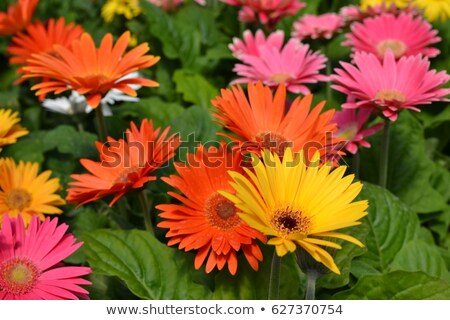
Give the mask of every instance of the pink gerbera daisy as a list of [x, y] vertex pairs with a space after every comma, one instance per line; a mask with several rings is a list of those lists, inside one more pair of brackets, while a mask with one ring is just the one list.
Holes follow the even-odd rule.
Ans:
[[[241, 53], [238, 58], [243, 62], [235, 65], [233, 70], [241, 77], [233, 81], [232, 84], [260, 81], [269, 86], [274, 88], [281, 84], [285, 84], [288, 91], [295, 93], [309, 94], [310, 91], [305, 84], [321, 81], [326, 81], [327, 77], [318, 72], [325, 67], [327, 58], [318, 52], [311, 51], [309, 45], [300, 43], [298, 39], [291, 38], [283, 48], [278, 40], [274, 46], [274, 41], [262, 43], [254, 50], [249, 53]], [[249, 40], [251, 36], [247, 34], [247, 43], [258, 42], [255, 40]], [[278, 39], [281, 35], [278, 33], [276, 37]]]
[[444, 71], [429, 70], [430, 64], [428, 58], [419, 56], [403, 57], [397, 61], [392, 51], [388, 49], [382, 62], [373, 53], [357, 52], [354, 56], [355, 66], [345, 62], [340, 63], [343, 69], [335, 69], [336, 75], [331, 75], [331, 81], [336, 83], [333, 88], [355, 98], [356, 102], [347, 102], [342, 107], [347, 108], [369, 107], [379, 109], [385, 117], [393, 121], [397, 120], [398, 112], [404, 109], [411, 109], [415, 111], [420, 111], [417, 106], [431, 103], [435, 101], [450, 101], [443, 97], [450, 93], [450, 88], [441, 88], [441, 86], [449, 81], [449, 75]]
[[281, 50], [284, 40], [284, 33], [280, 30], [273, 32], [266, 38], [264, 32], [260, 29], [256, 31], [255, 36], [253, 36], [252, 32], [249, 30], [244, 31], [242, 40], [236, 37], [233, 38], [233, 43], [229, 45], [229, 49], [231, 50], [233, 55], [238, 59], [242, 54], [246, 54], [255, 56], [259, 56], [260, 54], [259, 48], [261, 47], [276, 48], [277, 50]]
[[36, 215], [32, 219], [27, 230], [21, 217], [11, 219], [6, 215], [3, 220], [2, 228], [0, 232], [0, 300], [52, 300], [88, 298], [88, 292], [79, 285], [90, 285], [92, 283], [80, 277], [91, 273], [91, 269], [87, 267], [73, 266], [64, 266], [60, 262], [73, 253], [81, 246], [82, 242], [75, 243], [76, 239], [72, 234], [65, 234], [68, 228], [66, 224], [57, 225], [58, 219], [47, 218], [43, 223]]
[[242, 7], [239, 13], [239, 20], [242, 22], [256, 22], [258, 21], [262, 24], [272, 25], [278, 22], [282, 17], [294, 15], [305, 6], [305, 3], [295, 0], [221, 0], [225, 3], [236, 6], [242, 6]]
[[401, 14], [397, 16], [390, 14], [383, 14], [383, 15], [371, 18], [366, 18], [360, 24], [359, 22], [352, 24], [351, 28], [352, 32], [346, 34], [347, 40], [342, 44], [352, 47], [353, 52], [360, 51], [372, 52], [382, 60], [387, 49], [391, 49], [397, 59], [403, 56], [408, 56], [420, 54], [431, 58], [436, 56], [441, 52], [437, 49], [428, 46], [440, 42], [441, 38], [437, 36], [438, 31], [433, 29], [430, 23], [429, 23], [421, 17], [410, 14]]
[[343, 18], [339, 15], [335, 13], [328, 13], [320, 15], [305, 15], [300, 18], [294, 23], [293, 28], [292, 36], [301, 40], [308, 38], [316, 39], [321, 38], [329, 39], [344, 26], [344, 22]]
[[371, 147], [370, 143], [364, 140], [365, 138], [374, 134], [383, 127], [383, 123], [376, 124], [368, 128], [364, 128], [373, 110], [368, 108], [364, 109], [344, 109], [335, 113], [331, 122], [337, 123], [338, 130], [335, 135], [344, 140], [345, 149], [352, 154], [356, 154], [358, 150], [358, 146], [369, 148]]

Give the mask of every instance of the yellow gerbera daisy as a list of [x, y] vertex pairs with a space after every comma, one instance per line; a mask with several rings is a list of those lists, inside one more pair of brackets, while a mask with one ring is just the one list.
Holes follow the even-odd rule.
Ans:
[[18, 124], [21, 120], [18, 116], [18, 112], [14, 112], [10, 109], [0, 109], [0, 147], [10, 144], [12, 144], [16, 142], [18, 138], [24, 136], [30, 132]]
[[63, 212], [55, 206], [65, 204], [65, 200], [55, 193], [60, 187], [58, 178], [49, 179], [52, 172], [49, 170], [38, 174], [38, 163], [25, 162], [21, 161], [17, 164], [10, 158], [0, 160], [0, 223], [3, 219], [3, 217], [6, 213], [10, 217], [17, 217], [20, 213], [27, 226], [33, 215], [39, 216], [41, 220], [44, 220], [44, 214], [59, 214]]
[[320, 155], [317, 151], [308, 167], [305, 163], [303, 152], [293, 156], [292, 150], [288, 147], [281, 161], [278, 155], [270, 153], [267, 149], [263, 151], [262, 161], [256, 156], [252, 155], [254, 173], [248, 169], [244, 169], [250, 178], [235, 172], [229, 172], [233, 180], [231, 184], [236, 191], [235, 195], [225, 192], [220, 193], [233, 202], [240, 211], [238, 215], [252, 227], [266, 235], [273, 237], [267, 243], [276, 247], [277, 256], [283, 256], [289, 252], [294, 252], [298, 245], [305, 249], [315, 260], [322, 263], [333, 272], [341, 274], [333, 258], [322, 246], [340, 249], [342, 248], [330, 238], [339, 238], [363, 247], [360, 241], [351, 236], [333, 231], [335, 230], [361, 224], [358, 220], [367, 214], [368, 201], [362, 201], [352, 202], [362, 189], [362, 184], [358, 182], [352, 183], [354, 175], [343, 177], [347, 166], [341, 166], [330, 172], [331, 166], [319, 166]]
[[424, 16], [430, 21], [435, 21], [440, 19], [444, 22], [450, 18], [450, 0], [413, 0], [413, 5], [424, 11]]
[[115, 15], [123, 15], [126, 19], [130, 20], [137, 16], [141, 13], [141, 9], [139, 4], [139, 0], [109, 0], [102, 6], [101, 14], [106, 23], [111, 23], [113, 20]]
[[[406, 7], [410, 1], [411, 0], [361, 0], [361, 7], [364, 11], [365, 10], [370, 6], [374, 6], [383, 4], [389, 7], [390, 6], [393, 4], [400, 8]], [[424, 0], [426, 1], [428, 0]]]

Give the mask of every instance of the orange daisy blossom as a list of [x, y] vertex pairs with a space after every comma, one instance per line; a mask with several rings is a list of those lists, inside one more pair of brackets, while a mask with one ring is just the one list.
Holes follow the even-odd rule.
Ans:
[[[79, 39], [83, 31], [82, 27], [73, 23], [65, 24], [65, 20], [63, 17], [56, 20], [50, 19], [45, 26], [41, 21], [28, 25], [25, 31], [18, 33], [12, 38], [11, 43], [6, 50], [11, 56], [9, 60], [10, 64], [17, 64], [24, 65], [29, 58], [31, 58], [34, 53], [45, 53], [54, 54], [53, 45], [57, 44], [68, 48], [74, 39]], [[18, 68], [18, 73], [22, 73], [22, 68]]]
[[130, 32], [126, 31], [120, 37], [113, 46], [113, 35], [107, 34], [103, 38], [98, 49], [89, 33], [83, 33], [80, 39], [74, 41], [69, 49], [59, 45], [54, 46], [55, 54], [45, 53], [36, 54], [27, 60], [27, 65], [23, 69], [26, 73], [22, 78], [29, 78], [42, 77], [48, 79], [32, 87], [32, 90], [37, 90], [36, 95], [41, 95], [51, 92], [59, 94], [68, 90], [75, 90], [80, 94], [85, 95], [88, 103], [92, 108], [96, 108], [110, 89], [117, 89], [131, 96], [137, 96], [136, 91], [129, 85], [134, 84], [151, 87], [160, 85], [152, 79], [136, 78], [119, 79], [131, 72], [150, 67], [159, 61], [159, 57], [151, 55], [145, 55], [150, 49], [147, 43], [143, 43], [126, 53], [125, 51], [130, 41]]
[[91, 173], [83, 174], [74, 174], [70, 176], [76, 181], [69, 182], [68, 195], [66, 199], [69, 203], [78, 203], [82, 205], [110, 195], [116, 194], [109, 205], [112, 206], [116, 201], [130, 190], [143, 187], [145, 183], [157, 179], [149, 174], [163, 165], [174, 156], [176, 150], [180, 144], [180, 138], [174, 134], [167, 137], [170, 127], [161, 132], [160, 128], [154, 129], [152, 121], [144, 118], [139, 129], [131, 121], [131, 129], [126, 130], [126, 140], [115, 140], [109, 137], [106, 145], [98, 141], [96, 145], [100, 155], [100, 162], [96, 162], [89, 159], [80, 159], [81, 164]]
[[228, 152], [226, 146], [224, 142], [218, 148], [212, 147], [207, 149], [201, 144], [198, 148], [196, 154], [188, 154], [187, 164], [176, 163], [175, 167], [179, 175], [173, 175], [161, 179], [182, 193], [171, 192], [167, 193], [183, 204], [161, 204], [155, 207], [163, 212], [159, 216], [165, 220], [158, 224], [158, 227], [170, 229], [166, 235], [169, 239], [168, 245], [178, 244], [178, 248], [186, 251], [197, 250], [194, 265], [197, 270], [206, 260], [206, 273], [211, 272], [216, 266], [220, 271], [227, 263], [229, 272], [234, 275], [238, 268], [237, 252], [242, 249], [247, 261], [254, 270], [258, 270], [258, 263], [264, 258], [256, 240], [266, 241], [266, 237], [261, 233], [250, 227], [237, 214], [237, 209], [233, 203], [217, 192], [223, 190], [233, 193], [233, 188], [229, 185], [230, 177], [227, 170], [243, 173], [241, 162], [244, 158], [237, 152]]
[[244, 152], [254, 152], [261, 154], [261, 149], [267, 149], [282, 156], [288, 146], [296, 153], [303, 149], [309, 161], [316, 151], [320, 152], [322, 160], [333, 158], [333, 154], [340, 153], [336, 150], [336, 145], [341, 139], [332, 136], [337, 132], [336, 124], [331, 122], [335, 110], [329, 110], [321, 114], [325, 101], [320, 103], [310, 111], [313, 95], [307, 95], [303, 98], [297, 97], [286, 112], [286, 87], [281, 83], [273, 96], [271, 89], [260, 82], [248, 84], [248, 98], [240, 86], [233, 86], [229, 89], [221, 89], [221, 95], [211, 102], [216, 108], [213, 115], [221, 125], [238, 135], [238, 137], [222, 134], [234, 140]]
[[35, 10], [39, 0], [18, 0], [16, 5], [14, 7], [13, 5], [9, 6], [7, 12], [0, 12], [0, 35], [12, 35], [22, 30], [30, 23]]

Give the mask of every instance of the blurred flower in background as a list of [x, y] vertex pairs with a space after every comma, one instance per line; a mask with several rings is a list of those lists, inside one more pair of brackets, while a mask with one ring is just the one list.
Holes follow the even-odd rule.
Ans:
[[383, 123], [376, 124], [368, 128], [365, 128], [369, 119], [372, 114], [373, 110], [366, 108], [362, 108], [360, 109], [345, 109], [335, 112], [332, 121], [336, 123], [338, 128], [336, 135], [343, 140], [343, 143], [346, 150], [352, 154], [356, 154], [359, 147], [371, 148], [371, 144], [364, 139], [374, 134], [383, 128]]
[[105, 22], [110, 23], [114, 20], [115, 15], [119, 15], [124, 16], [128, 20], [130, 20], [137, 16], [141, 13], [141, 9], [139, 4], [139, 0], [107, 0], [103, 6], [101, 10], [101, 15], [105, 21]]
[[293, 25], [292, 37], [302, 40], [309, 38], [314, 39], [318, 39], [322, 38], [329, 39], [336, 33], [339, 32], [344, 25], [344, 19], [339, 15], [335, 13], [327, 13], [320, 15], [304, 15], [297, 20]]
[[291, 16], [296, 14], [301, 8], [305, 7], [306, 3], [296, 0], [222, 0], [222, 2], [235, 6], [240, 6], [241, 8], [239, 12], [239, 20], [242, 22], [259, 22], [262, 24], [272, 25], [276, 23], [285, 16]]
[[16, 4], [8, 6], [7, 12], [0, 12], [0, 35], [13, 35], [18, 32], [23, 30], [31, 21], [35, 10], [39, 0], [18, 0]]
[[450, 17], [450, 1], [446, 0], [413, 0], [413, 5], [422, 10], [424, 15], [429, 21], [433, 22], [439, 20], [443, 22], [447, 21]]
[[13, 111], [10, 109], [0, 109], [0, 150], [1, 152], [1, 147], [7, 145], [15, 143], [17, 139], [28, 134], [29, 132], [28, 130], [22, 127], [19, 123], [21, 120], [19, 116], [18, 112]]
[[[12, 64], [18, 64], [22, 66], [17, 69], [18, 74], [23, 73], [22, 67], [33, 54], [39, 53], [56, 54], [53, 46], [56, 44], [64, 47], [69, 48], [73, 40], [79, 39], [84, 30], [83, 30], [82, 26], [72, 23], [66, 24], [65, 19], [62, 17], [57, 20], [51, 19], [44, 25], [41, 21], [28, 25], [25, 30], [15, 35], [11, 40], [11, 44], [8, 46], [7, 51], [10, 55], [9, 62]], [[19, 82], [25, 80], [19, 78]]]

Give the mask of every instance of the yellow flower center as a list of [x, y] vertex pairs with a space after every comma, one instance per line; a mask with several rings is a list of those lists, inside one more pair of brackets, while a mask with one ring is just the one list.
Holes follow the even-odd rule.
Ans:
[[284, 209], [280, 209], [276, 210], [272, 218], [272, 226], [282, 234], [287, 235], [294, 233], [307, 233], [310, 228], [311, 223], [309, 218], [303, 215], [302, 211], [295, 210], [288, 207]]
[[396, 89], [383, 89], [379, 91], [378, 91], [375, 97], [378, 101], [379, 100], [383, 102], [390, 101], [394, 101], [402, 102], [406, 101], [406, 96], [400, 91]]
[[261, 132], [256, 135], [254, 139], [258, 144], [259, 149], [268, 149], [272, 152], [276, 152], [279, 156], [283, 156], [286, 148], [293, 148], [293, 143], [280, 134], [272, 132]]
[[286, 73], [278, 73], [271, 75], [269, 78], [270, 80], [275, 82], [279, 84], [285, 83], [288, 80], [292, 78], [292, 77], [290, 74]]
[[397, 59], [403, 56], [403, 54], [407, 51], [407, 47], [405, 43], [403, 41], [397, 40], [388, 40], [390, 39], [379, 42], [377, 46], [377, 50], [380, 55], [380, 56], [384, 56], [387, 49], [391, 49], [396, 59]]
[[237, 209], [233, 203], [215, 191], [214, 193], [210, 195], [206, 201], [204, 210], [208, 221], [211, 225], [219, 229], [226, 230], [232, 229], [241, 223], [240, 218], [236, 215]]
[[32, 195], [27, 191], [23, 189], [19, 188], [15, 189], [12, 189], [6, 192], [5, 198], [5, 202], [9, 209], [16, 210], [21, 211], [30, 206], [32, 201]]
[[14, 257], [14, 258], [7, 260], [0, 264], [0, 290], [11, 294], [18, 295], [22, 295], [31, 292], [34, 288], [40, 275], [40, 272], [38, 268], [33, 262], [28, 259], [20, 257]]

